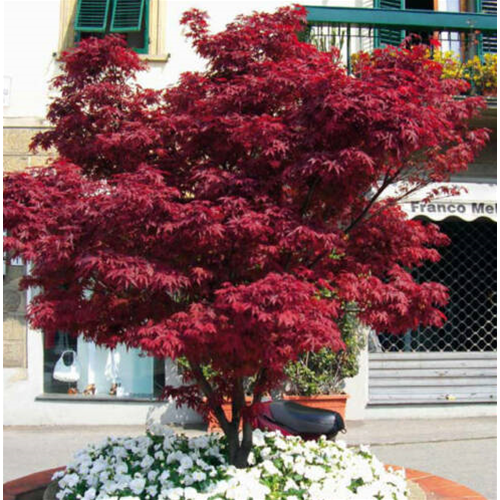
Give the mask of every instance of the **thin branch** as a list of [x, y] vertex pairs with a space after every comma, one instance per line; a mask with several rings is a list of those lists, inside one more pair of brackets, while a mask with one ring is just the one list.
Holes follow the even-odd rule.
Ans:
[[306, 212], [309, 207], [315, 190], [320, 181], [320, 177], [316, 176], [309, 186], [309, 189], [305, 200], [301, 208], [300, 212], [302, 217], [304, 216]]
[[261, 388], [262, 384], [267, 372], [265, 368], [261, 368], [257, 376], [254, 386], [252, 404], [259, 403], [261, 402], [263, 395], [263, 391]]
[[381, 195], [383, 192], [397, 176], [399, 172], [397, 172], [394, 176], [390, 176], [387, 172], [381, 185], [375, 194], [368, 203], [358, 217], [353, 221], [350, 224], [344, 231], [345, 234], [349, 233], [365, 216], [373, 205]]
[[[366, 215], [370, 209], [386, 188], [396, 179], [399, 174], [401, 169], [392, 176], [387, 172], [381, 185], [373, 197], [371, 198], [366, 206], [360, 214], [344, 231], [345, 234], [348, 234]], [[322, 260], [328, 253], [330, 251], [325, 250], [316, 257], [307, 267], [310, 269], [314, 268], [318, 262]]]
[[[307, 211], [309, 207], [313, 197], [314, 192], [320, 181], [320, 177], [316, 176], [312, 181], [309, 187], [308, 192], [300, 211], [301, 218], [303, 218]], [[287, 255], [285, 266], [284, 265], [285, 272], [288, 272], [291, 262], [292, 258], [292, 254], [290, 251]]]
[[425, 186], [419, 185], [404, 193], [403, 195], [393, 199], [385, 205], [377, 210], [371, 214], [370, 218], [364, 220], [368, 220], [379, 214], [389, 206], [393, 206], [397, 204], [406, 198], [406, 197], [423, 188]]

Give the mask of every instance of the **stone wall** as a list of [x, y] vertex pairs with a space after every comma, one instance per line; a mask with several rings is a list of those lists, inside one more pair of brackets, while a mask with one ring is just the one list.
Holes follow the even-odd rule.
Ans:
[[34, 126], [18, 127], [4, 126], [3, 133], [3, 164], [4, 172], [20, 171], [27, 167], [45, 165], [52, 153], [43, 151], [36, 154], [29, 151], [29, 145], [34, 135], [37, 133], [47, 129], [47, 127], [32, 127]]
[[26, 335], [27, 331], [25, 318], [26, 308], [26, 292], [19, 291], [19, 282], [24, 273], [24, 266], [7, 266], [6, 274], [3, 277], [3, 366], [6, 368], [27, 368], [27, 354]]
[[[27, 327], [25, 318], [26, 310], [26, 292], [21, 292], [18, 287], [25, 270], [24, 266], [7, 265], [3, 280], [3, 368], [27, 368]], [[38, 154], [29, 151], [29, 144], [36, 133], [47, 129], [46, 127], [36, 126], [4, 126], [3, 135], [3, 167], [5, 172], [21, 171], [27, 167], [45, 165], [50, 157], [49, 153], [45, 152]]]

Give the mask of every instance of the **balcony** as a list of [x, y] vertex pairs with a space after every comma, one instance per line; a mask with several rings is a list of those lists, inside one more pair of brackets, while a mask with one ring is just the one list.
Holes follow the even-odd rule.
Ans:
[[444, 77], [460, 77], [466, 79], [471, 85], [470, 93], [487, 97], [489, 106], [496, 108], [496, 86], [497, 18], [495, 14], [442, 12], [433, 11], [307, 6], [308, 20], [307, 40], [317, 46], [320, 50], [327, 51], [336, 46], [341, 52], [342, 58], [350, 71], [353, 54], [360, 51], [369, 51], [385, 45], [399, 45], [408, 35], [417, 35], [419, 40], [429, 45], [431, 56], [444, 64]]

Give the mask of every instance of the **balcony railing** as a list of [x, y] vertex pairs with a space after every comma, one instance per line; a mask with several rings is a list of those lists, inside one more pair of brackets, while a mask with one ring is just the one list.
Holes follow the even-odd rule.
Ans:
[[[327, 51], [334, 47], [338, 48], [349, 70], [351, 69], [352, 55], [360, 51], [369, 51], [385, 45], [399, 45], [408, 35], [417, 35], [423, 43], [429, 43], [431, 39], [439, 42], [430, 45], [430, 52], [439, 51], [446, 56], [448, 66], [455, 66], [457, 75], [470, 81], [472, 93], [496, 94], [496, 60], [491, 56], [497, 52], [497, 27], [496, 14], [441, 12], [417, 10], [399, 10], [308, 6], [308, 26], [307, 39], [321, 50]], [[440, 59], [440, 54], [434, 54], [435, 58]]]

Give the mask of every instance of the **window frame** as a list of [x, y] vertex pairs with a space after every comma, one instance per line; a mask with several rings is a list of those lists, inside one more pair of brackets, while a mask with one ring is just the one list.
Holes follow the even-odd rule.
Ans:
[[[166, 15], [165, 8], [165, 0], [150, 0], [146, 2], [148, 27], [146, 35], [149, 43], [145, 47], [143, 52], [136, 50], [141, 58], [149, 61], [158, 62], [166, 62], [169, 58], [169, 54], [165, 52], [164, 45], [164, 36]], [[57, 55], [59, 56], [62, 52], [74, 46], [75, 44], [76, 33], [74, 27], [78, 0], [60, 0], [60, 19], [58, 47]]]
[[[82, 33], [99, 33], [108, 34], [106, 31], [106, 26], [113, 23], [112, 22], [116, 8], [116, 0], [112, 0], [108, 2], [109, 9], [106, 9], [105, 20], [105, 26], [103, 30], [81, 29], [78, 30], [74, 27], [75, 35], [75, 42], [80, 42]], [[144, 42], [142, 47], [133, 47], [134, 51], [139, 54], [149, 54], [149, 44], [150, 40], [149, 31], [149, 6], [150, 0], [144, 0], [144, 12], [141, 20], [141, 24], [144, 23]], [[128, 33], [133, 33], [136, 31], [118, 30], [111, 28], [109, 33], [125, 35]], [[81, 4], [81, 0], [76, 0], [77, 12], [78, 14], [78, 8]], [[141, 28], [140, 32], [142, 32]]]

